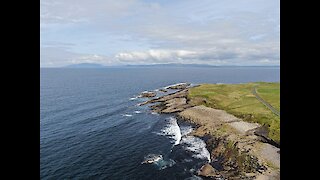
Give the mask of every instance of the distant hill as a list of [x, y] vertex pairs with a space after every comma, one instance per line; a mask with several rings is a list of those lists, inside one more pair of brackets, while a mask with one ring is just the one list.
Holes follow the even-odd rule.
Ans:
[[170, 63], [166, 64], [155, 64], [137, 65], [125, 65], [123, 66], [130, 67], [281, 67], [278, 65], [269, 65], [265, 66], [259, 65], [247, 65], [243, 66], [239, 65], [218, 65], [200, 64], [185, 64], [173, 63]]
[[81, 63], [79, 64], [74, 64], [66, 66], [64, 67], [69, 68], [105, 68], [106, 66], [100, 64], [92, 63]]
[[215, 67], [217, 66], [202, 64], [180, 64], [176, 63], [164, 64], [155, 64], [137, 65], [127, 65], [109, 66], [105, 66], [100, 64], [94, 63], [82, 63], [78, 64], [74, 64], [66, 66], [64, 67], [67, 68], [104, 68], [111, 67], [109, 68], [116, 67]]
[[125, 65], [121, 67], [212, 67], [216, 68], [231, 67], [240, 67], [238, 68], [245, 67], [254, 67], [252, 68], [259, 67], [281, 67], [278, 65], [270, 65], [266, 66], [256, 65], [248, 65], [244, 66], [236, 65], [218, 65], [200, 64], [184, 64], [174, 63], [171, 63], [167, 64], [155, 64], [137, 65]]
[[139, 67], [169, 67], [167, 68], [172, 67], [218, 67], [216, 68], [223, 67], [280, 67], [278, 66], [239, 66], [233, 65], [223, 66], [219, 66], [204, 64], [181, 64], [177, 63], [161, 64], [154, 64], [136, 65], [123, 65], [109, 66], [105, 66], [100, 64], [94, 63], [81, 63], [79, 64], [74, 64], [63, 67], [66, 68], [113, 68], [126, 67], [130, 68]]
[[124, 65], [127, 67], [217, 67], [213, 65], [201, 64], [182, 64], [174, 63], [170, 63], [168, 64], [156, 64], [140, 65]]

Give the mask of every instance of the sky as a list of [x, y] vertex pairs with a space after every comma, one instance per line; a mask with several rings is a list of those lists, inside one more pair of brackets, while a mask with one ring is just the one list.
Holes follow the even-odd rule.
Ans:
[[164, 64], [169, 63], [222, 65], [261, 66], [280, 65], [280, 0], [154, 0], [40, 0], [40, 67], [60, 67], [72, 64], [85, 63], [96, 63], [109, 66], [122, 65]]

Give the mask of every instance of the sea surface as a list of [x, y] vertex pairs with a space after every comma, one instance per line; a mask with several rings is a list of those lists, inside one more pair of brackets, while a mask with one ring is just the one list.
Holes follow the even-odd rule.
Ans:
[[[193, 84], [206, 83], [241, 83], [262, 81], [273, 82], [280, 82], [280, 67], [274, 67], [147, 67], [141, 68], [136, 67], [132, 68], [69, 69], [40, 68], [40, 179], [147, 179], [202, 179], [196, 176], [196, 172], [202, 165], [210, 160], [210, 155], [201, 139], [188, 135], [193, 127], [189, 124], [177, 120], [171, 115], [161, 115], [151, 112], [147, 106], [136, 106], [147, 98], [137, 98], [140, 92], [147, 90], [155, 90], [170, 85], [182, 82], [189, 82]], [[157, 158], [156, 162], [149, 164], [141, 163], [149, 158]]]

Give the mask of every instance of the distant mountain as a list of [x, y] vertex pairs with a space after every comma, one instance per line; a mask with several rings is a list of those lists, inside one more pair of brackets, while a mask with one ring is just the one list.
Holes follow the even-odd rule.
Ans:
[[239, 65], [218, 65], [200, 64], [184, 64], [174, 63], [171, 63], [167, 64], [155, 64], [137, 65], [125, 65], [121, 67], [213, 67], [217, 68], [228, 67], [261, 67], [281, 67], [278, 65], [270, 65], [266, 66], [256, 65], [247, 65], [243, 66]]
[[121, 65], [109, 66], [105, 66], [100, 64], [94, 63], [81, 63], [79, 64], [74, 64], [63, 67], [66, 68], [118, 68], [125, 67], [129, 68], [140, 67], [147, 67], [145, 68], [152, 67], [169, 67], [167, 68], [174, 67], [218, 67], [216, 68], [223, 67], [280, 67], [278, 66], [240, 66], [234, 65], [220, 66], [204, 64], [181, 64], [177, 63], [161, 64], [154, 64], [136, 65]]
[[156, 64], [140, 65], [124, 65], [127, 67], [217, 67], [213, 65], [201, 64], [184, 64], [174, 63], [170, 63], [168, 64]]
[[64, 67], [69, 68], [105, 68], [106, 66], [100, 64], [92, 63], [81, 63], [79, 64], [74, 64], [66, 66]]

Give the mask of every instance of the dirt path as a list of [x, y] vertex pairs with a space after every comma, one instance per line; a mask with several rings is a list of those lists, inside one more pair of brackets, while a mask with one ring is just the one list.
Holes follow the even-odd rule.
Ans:
[[253, 95], [255, 95], [255, 97], [269, 109], [275, 114], [280, 117], [280, 112], [275, 109], [274, 107], [264, 100], [257, 94], [256, 90], [256, 86], [255, 86], [252, 91]]

